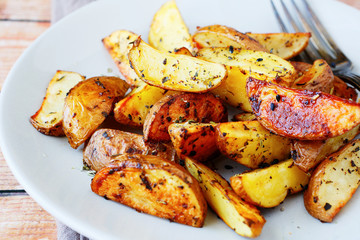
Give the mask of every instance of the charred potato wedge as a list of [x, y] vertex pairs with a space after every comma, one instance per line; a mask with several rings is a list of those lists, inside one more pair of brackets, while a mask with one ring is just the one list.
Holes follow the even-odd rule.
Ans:
[[202, 190], [209, 205], [222, 220], [239, 235], [253, 238], [258, 236], [261, 234], [262, 228], [266, 221], [257, 208], [245, 202], [233, 191], [228, 182], [219, 175], [201, 163], [186, 157], [185, 160], [185, 165], [188, 170], [199, 182]]
[[131, 86], [138, 86], [143, 85], [143, 83], [132, 68], [129, 62], [128, 55], [130, 49], [132, 48], [133, 44], [132, 44], [139, 36], [132, 32], [125, 30], [119, 30], [112, 33], [108, 36], [102, 39], [103, 44], [110, 54], [116, 65], [117, 65], [120, 72], [124, 77], [127, 83]]
[[207, 26], [197, 29], [196, 33], [193, 36], [193, 41], [196, 42], [198, 48], [219, 47], [229, 47], [245, 49], [252, 50], [268, 52], [268, 50], [259, 43], [259, 42], [245, 34], [242, 33], [230, 27], [222, 25], [210, 25], [212, 26]]
[[334, 85], [334, 89], [332, 93], [333, 95], [346, 99], [354, 101], [357, 101], [358, 95], [356, 91], [353, 87], [348, 86], [345, 82], [338, 77], [336, 76], [334, 76], [334, 80], [333, 85]]
[[183, 20], [179, 10], [174, 0], [166, 3], [157, 11], [153, 18], [152, 23], [150, 27], [148, 40], [149, 40], [150, 45], [159, 50], [165, 52], [174, 52], [182, 47], [187, 48], [190, 52], [194, 53], [194, 45], [192, 41], [191, 36], [186, 25]]
[[290, 159], [263, 169], [258, 169], [233, 176], [230, 179], [230, 184], [236, 193], [247, 202], [259, 207], [268, 208], [277, 206], [284, 201], [287, 195], [299, 192], [306, 188], [309, 180], [309, 176], [297, 167], [291, 159]]
[[72, 87], [74, 87], [76, 84], [85, 79], [85, 77], [75, 72], [61, 71], [59, 69], [51, 80], [47, 88], [46, 93], [41, 106], [35, 114], [30, 117], [30, 123], [40, 132], [46, 135], [55, 136], [61, 136], [65, 135], [62, 127], [63, 121], [63, 108], [65, 100], [66, 95]]
[[190, 93], [180, 93], [178, 94], [165, 96], [152, 107], [146, 118], [143, 129], [145, 141], [171, 141], [168, 131], [169, 125], [173, 123], [180, 123], [190, 121], [201, 123], [218, 122], [226, 121], [228, 116], [227, 111], [225, 107], [220, 100], [209, 93], [200, 94]]
[[175, 161], [176, 152], [171, 144], [161, 143], [145, 143], [142, 135], [113, 129], [98, 129], [91, 137], [83, 152], [83, 161], [93, 170], [98, 171], [102, 168], [107, 166], [117, 155], [124, 154], [132, 154], [155, 155], [170, 161]]
[[157, 156], [131, 155], [119, 155], [109, 166], [102, 169], [96, 174], [91, 183], [91, 188], [93, 192], [103, 197], [120, 203], [126, 205], [139, 211], [172, 221], [196, 227], [202, 227], [206, 216], [207, 209], [207, 205], [198, 182], [182, 167], [179, 165]]
[[213, 63], [185, 55], [161, 52], [151, 47], [139, 38], [134, 43], [133, 47], [130, 51], [128, 56], [133, 67], [138, 76], [144, 81], [150, 85], [156, 86], [164, 89], [189, 92], [206, 92], [218, 86], [227, 76], [226, 68], [221, 64]]
[[63, 128], [66, 135], [71, 146], [76, 149], [90, 137], [110, 113], [113, 109], [113, 105], [119, 97], [123, 97], [128, 88], [128, 84], [120, 78], [114, 77], [94, 77], [80, 82], [70, 90], [65, 100], [63, 116]]
[[168, 130], [171, 140], [176, 151], [177, 155], [180, 159], [184, 159], [187, 156], [199, 161], [205, 161], [216, 155], [218, 151], [216, 144], [216, 139], [215, 130], [216, 124], [208, 123], [174, 123], [169, 126]]
[[307, 210], [312, 216], [324, 222], [332, 222], [333, 219], [341, 209], [345, 206], [357, 189], [360, 183], [360, 175], [359, 171], [360, 161], [360, 140], [358, 139], [352, 142], [351, 142], [339, 151], [326, 158], [313, 172], [309, 182], [308, 188], [304, 194], [304, 203]]
[[238, 122], [230, 122], [217, 124], [217, 145], [221, 153], [233, 160], [241, 164], [253, 169], [270, 165], [271, 163], [287, 159], [290, 153], [290, 140], [272, 133], [263, 127], [261, 125], [258, 121], [242, 121]]
[[311, 33], [254, 33], [246, 33], [246, 34], [259, 42], [263, 46], [271, 53], [276, 55], [284, 59], [290, 59], [296, 56], [306, 48], [308, 44], [309, 40], [311, 36]]
[[360, 104], [331, 95], [326, 93], [292, 89], [270, 83], [252, 78], [249, 78], [247, 82], [247, 92], [253, 111], [261, 125], [273, 132], [282, 136], [302, 140], [323, 140], [343, 134], [360, 124]]

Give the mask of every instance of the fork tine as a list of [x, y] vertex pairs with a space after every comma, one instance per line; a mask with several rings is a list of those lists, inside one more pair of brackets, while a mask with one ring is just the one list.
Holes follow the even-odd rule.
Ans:
[[282, 30], [282, 31], [286, 32], [290, 32], [289, 31], [286, 26], [279, 14], [279, 13], [273, 1], [274, 0], [272, 0], [270, 1], [275, 15]]

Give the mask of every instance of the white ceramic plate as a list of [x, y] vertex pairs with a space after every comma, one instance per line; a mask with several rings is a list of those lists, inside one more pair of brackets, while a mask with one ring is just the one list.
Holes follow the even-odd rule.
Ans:
[[[111, 201], [107, 201], [91, 192], [90, 187], [91, 177], [80, 170], [82, 166], [82, 150], [73, 150], [68, 144], [66, 138], [48, 137], [37, 132], [29, 122], [29, 118], [39, 108], [49, 81], [58, 69], [78, 72], [89, 77], [97, 75], [119, 75], [118, 70], [100, 40], [115, 30], [127, 29], [140, 34], [146, 39], [150, 22], [154, 14], [164, 1], [132, 0], [134, 1], [97, 1], [75, 12], [53, 26], [34, 42], [19, 59], [9, 74], [1, 93], [0, 126], [2, 151], [13, 173], [29, 194], [43, 207], [58, 219], [83, 234], [92, 238], [103, 239], [242, 239], [210, 211], [203, 228], [198, 229], [178, 224], [137, 212], [129, 208]], [[289, 198], [277, 208], [262, 211], [267, 220], [260, 239], [358, 239], [360, 234], [359, 222], [360, 206], [360, 197], [358, 192], [331, 224], [324, 224], [308, 215], [303, 205], [301, 194]], [[199, 0], [183, 0], [177, 2], [184, 19], [193, 33], [197, 25], [223, 24], [231, 26], [243, 32], [275, 32], [279, 30], [268, 1], [249, 1], [231, 0], [221, 1]], [[360, 15], [358, 11], [337, 1], [310, 1], [313, 7], [335, 40], [348, 56], [353, 60], [356, 70], [360, 70], [360, 61], [358, 55], [360, 51], [358, 40], [360, 36]], [[231, 162], [221, 161], [218, 164], [219, 171], [229, 176], [237, 172], [237, 167], [229, 171], [224, 168], [224, 164], [237, 165]]]

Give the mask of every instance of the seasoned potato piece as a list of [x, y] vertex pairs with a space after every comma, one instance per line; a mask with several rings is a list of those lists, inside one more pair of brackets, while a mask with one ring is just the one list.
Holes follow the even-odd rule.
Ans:
[[180, 48], [184, 47], [191, 51], [189, 52], [194, 52], [194, 45], [192, 41], [191, 36], [186, 25], [185, 24], [174, 0], [172, 0], [164, 4], [156, 13], [153, 18], [152, 23], [150, 27], [148, 40], [151, 46], [161, 51], [168, 52], [173, 52]]
[[322, 140], [340, 135], [360, 124], [360, 105], [355, 102], [343, 99], [326, 93], [292, 89], [255, 79], [250, 77], [247, 83], [247, 93], [254, 113], [262, 125], [269, 130], [282, 136], [303, 140]]
[[142, 212], [180, 223], [196, 227], [202, 227], [207, 213], [207, 205], [198, 182], [182, 167], [179, 165], [157, 156], [131, 155], [119, 155], [109, 166], [102, 169], [96, 174], [91, 183], [91, 188], [93, 192], [103, 197], [123, 204]]
[[179, 158], [183, 159], [187, 156], [199, 161], [205, 161], [216, 155], [218, 151], [216, 144], [216, 140], [215, 131], [216, 124], [208, 123], [190, 123], [175, 123], [170, 125], [168, 129], [170, 136], [171, 140]]
[[292, 64], [296, 71], [298, 75], [296, 78], [298, 78], [302, 76], [305, 72], [309, 70], [312, 66], [311, 64], [303, 62], [291, 61], [290, 63]]
[[256, 120], [256, 116], [252, 113], [240, 113], [233, 116], [233, 121], [251, 121]]
[[228, 47], [245, 49], [252, 50], [268, 52], [268, 50], [257, 41], [249, 36], [238, 31], [230, 27], [222, 25], [210, 25], [212, 26], [207, 26], [197, 29], [197, 32], [193, 36], [193, 41], [196, 42], [198, 48], [211, 47]]
[[158, 143], [145, 143], [142, 135], [113, 129], [98, 129], [91, 137], [83, 152], [83, 160], [92, 170], [98, 171], [102, 168], [107, 166], [113, 158], [120, 154], [132, 154], [155, 155], [171, 161], [175, 161], [176, 152], [171, 144], [156, 142]]
[[144, 81], [149, 84], [155, 86], [165, 89], [192, 92], [206, 92], [218, 86], [227, 76], [226, 68], [221, 64], [213, 63], [195, 58], [190, 56], [178, 54], [173, 54], [161, 52], [151, 47], [139, 38], [134, 43], [133, 47], [130, 51], [128, 56], [133, 67], [138, 76]]
[[41, 106], [35, 114], [30, 117], [30, 123], [40, 132], [46, 135], [57, 136], [63, 136], [64, 132], [62, 127], [63, 119], [63, 108], [65, 100], [66, 95], [73, 86], [86, 78], [75, 72], [63, 71], [58, 70], [50, 82], [47, 88], [46, 93]]
[[217, 48], [201, 48], [197, 54], [198, 58], [212, 62], [217, 63], [225, 64], [226, 66], [237, 67], [241, 69], [244, 75], [249, 74], [245, 79], [250, 76], [255, 77], [262, 80], [272, 81], [276, 83], [286, 85], [284, 86], [289, 86], [293, 83], [295, 75], [295, 70], [291, 63], [275, 55], [264, 52], [259, 51], [235, 49], [230, 47], [228, 48], [222, 47]]
[[302, 191], [307, 185], [309, 180], [309, 176], [297, 167], [291, 159], [290, 159], [263, 169], [258, 169], [233, 176], [230, 179], [230, 184], [234, 190], [241, 198], [250, 203], [260, 207], [269, 208], [277, 206], [282, 202], [283, 202], [287, 195], [296, 193]]
[[132, 86], [138, 86], [143, 85], [143, 81], [141, 81], [135, 72], [131, 67], [128, 56], [129, 51], [133, 45], [132, 43], [140, 36], [132, 32], [125, 30], [118, 30], [101, 40], [110, 54], [112, 58], [118, 67], [119, 71], [124, 77], [127, 83]]
[[134, 89], [125, 97], [115, 104], [114, 113], [115, 120], [124, 125], [128, 125], [136, 127], [140, 127], [143, 126], [146, 117], [152, 106], [166, 94], [171, 94], [172, 91], [165, 90], [160, 88], [148, 85], [144, 83], [144, 84]]
[[187, 48], [183, 47], [180, 48], [175, 50], [174, 53], [177, 54], [185, 55], [189, 56], [193, 56], [193, 55]]
[[262, 45], [271, 53], [279, 56], [284, 59], [289, 59], [295, 57], [307, 47], [309, 40], [311, 36], [311, 33], [245, 33], [256, 40]]
[[337, 137], [327, 139], [323, 141], [307, 141], [297, 140], [292, 142], [292, 146], [291, 155], [295, 163], [299, 168], [305, 172], [308, 172], [312, 170], [327, 156], [338, 150], [345, 144], [353, 139], [359, 133], [359, 129], [360, 125], [359, 125], [354, 128]]
[[128, 84], [120, 78], [114, 77], [94, 77], [79, 83], [71, 89], [65, 100], [63, 120], [63, 128], [72, 148], [77, 148], [91, 136], [91, 135], [100, 125], [110, 113], [112, 111], [114, 102], [120, 97], [124, 95], [128, 88]]
[[308, 188], [304, 194], [304, 203], [307, 210], [312, 216], [324, 222], [331, 222], [336, 215], [345, 205], [351, 198], [357, 189], [360, 183], [360, 174], [359, 170], [360, 162], [360, 140], [357, 139], [347, 145], [339, 151], [326, 158], [313, 172], [309, 182]]
[[263, 127], [257, 120], [253, 121], [246, 121], [221, 123], [217, 127], [217, 145], [221, 152], [223, 154], [233, 160], [253, 169], [266, 166], [274, 162], [278, 162], [280, 160], [284, 160], [288, 158], [290, 153], [290, 140], [272, 133]]
[[224, 222], [238, 234], [242, 236], [255, 238], [254, 237], [260, 236], [262, 228], [266, 221], [257, 208], [245, 202], [233, 191], [228, 182], [219, 175], [201, 163], [186, 157], [185, 160], [185, 165], [188, 170], [199, 182], [202, 190], [209, 205]]
[[173, 123], [178, 123], [192, 121], [201, 123], [218, 122], [226, 121], [228, 116], [226, 108], [221, 101], [209, 93], [202, 94], [188, 93], [180, 93], [178, 94], [165, 96], [152, 107], [146, 118], [143, 129], [145, 141], [170, 141], [170, 137], [168, 131], [168, 126]]
[[333, 85], [334, 85], [334, 89], [332, 93], [333, 95], [350, 100], [355, 101], [357, 100], [358, 96], [357, 92], [356, 91], [353, 87], [348, 86], [345, 82], [338, 77], [336, 76], [334, 76], [334, 80]]

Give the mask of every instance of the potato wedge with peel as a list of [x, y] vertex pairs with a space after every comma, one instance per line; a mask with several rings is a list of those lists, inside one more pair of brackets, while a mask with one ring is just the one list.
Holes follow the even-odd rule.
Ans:
[[108, 36], [102, 39], [103, 44], [106, 48], [110, 54], [116, 65], [117, 65], [120, 72], [124, 77], [127, 83], [131, 86], [139, 86], [143, 83], [135, 72], [131, 67], [128, 56], [129, 51], [133, 45], [132, 43], [140, 36], [132, 32], [125, 30], [117, 30], [112, 33]]
[[217, 124], [213, 123], [173, 123], [168, 127], [168, 131], [173, 145], [179, 158], [183, 159], [187, 156], [198, 161], [205, 161], [218, 154], [218, 150], [216, 144], [216, 132], [215, 128]]
[[94, 132], [83, 151], [83, 161], [93, 170], [98, 171], [109, 164], [117, 155], [124, 154], [137, 154], [158, 156], [171, 161], [175, 162], [176, 154], [174, 148], [171, 144], [156, 142], [158, 143], [145, 143], [142, 135], [113, 129], [102, 128]]
[[238, 31], [233, 28], [222, 25], [212, 25], [198, 28], [196, 32], [193, 36], [193, 40], [196, 44], [198, 48], [219, 47], [228, 47], [245, 49], [252, 50], [268, 52], [268, 50], [257, 41], [249, 36]]
[[290, 59], [296, 56], [306, 48], [308, 44], [309, 40], [311, 36], [311, 33], [303, 32], [297, 33], [247, 33], [245, 34], [255, 39], [271, 53], [276, 55], [284, 59]]
[[308, 188], [304, 194], [304, 203], [307, 210], [312, 216], [324, 222], [332, 222], [333, 219], [341, 209], [345, 206], [357, 189], [360, 183], [360, 174], [359, 170], [360, 162], [360, 140], [358, 139], [349, 143], [339, 151], [326, 158], [313, 172], [309, 182]]
[[221, 153], [233, 160], [241, 164], [253, 169], [270, 165], [272, 163], [287, 159], [289, 157], [291, 144], [290, 139], [282, 137], [273, 133], [272, 133], [262, 126], [257, 120], [252, 121], [228, 122], [218, 124], [216, 137], [217, 145]]
[[262, 228], [266, 221], [257, 208], [243, 201], [240, 196], [237, 195], [230, 186], [228, 182], [219, 175], [201, 163], [186, 157], [185, 160], [185, 165], [188, 170], [199, 182], [202, 190], [209, 205], [224, 222], [238, 234], [245, 237], [255, 238], [261, 234]]
[[302, 140], [323, 140], [343, 134], [360, 124], [360, 104], [331, 95], [326, 93], [292, 89], [284, 87], [256, 79], [250, 77], [247, 82], [247, 92], [253, 111], [261, 125], [273, 132], [282, 136]]
[[243, 71], [243, 75], [250, 74], [244, 78], [250, 77], [250, 76], [258, 78], [262, 80], [273, 81], [273, 82], [287, 86], [291, 85], [295, 79], [296, 72], [294, 68], [291, 63], [275, 55], [268, 53], [259, 51], [235, 49], [233, 48], [217, 47], [219, 48], [203, 48], [198, 51], [197, 56], [199, 58], [211, 62], [223, 64], [227, 66], [236, 67]]
[[71, 146], [76, 149], [90, 137], [110, 113], [113, 109], [113, 104], [121, 97], [123, 97], [129, 86], [126, 82], [119, 78], [115, 77], [93, 77], [79, 83], [70, 90], [65, 100], [63, 115], [63, 128], [66, 135]]
[[356, 91], [353, 87], [349, 86], [342, 80], [339, 77], [335, 76], [334, 75], [334, 79], [333, 86], [334, 84], [334, 89], [332, 93], [333, 95], [346, 99], [354, 101], [357, 101], [358, 97], [358, 95]]
[[283, 202], [287, 195], [293, 194], [301, 191], [305, 189], [308, 183], [310, 176], [305, 173], [295, 165], [292, 159], [290, 159], [270, 166], [262, 169], [258, 169], [233, 176], [230, 179], [230, 185], [239, 196], [246, 201], [259, 207], [269, 208], [277, 206], [282, 202]]
[[159, 50], [165, 52], [173, 52], [183, 47], [187, 48], [193, 54], [195, 47], [188, 29], [183, 20], [179, 10], [174, 0], [173, 0], [166, 3], [158, 10], [154, 16], [150, 27], [148, 39], [150, 45]]
[[218, 122], [222, 122], [227, 120], [228, 116], [227, 110], [221, 101], [210, 93], [197, 94], [195, 93], [179, 93], [177, 94], [169, 95], [162, 98], [152, 107], [145, 120], [143, 131], [145, 141], [171, 141], [168, 131], [169, 125], [173, 123], [180, 123], [190, 121], [201, 123]]
[[142, 80], [151, 85], [170, 90], [190, 92], [207, 92], [221, 84], [221, 83], [227, 76], [226, 68], [221, 64], [213, 63], [185, 55], [160, 52], [138, 38], [134, 43], [133, 47], [130, 51], [128, 56], [135, 71]]
[[63, 121], [63, 108], [65, 100], [66, 95], [70, 90], [74, 86], [81, 81], [86, 78], [75, 72], [63, 71], [58, 70], [49, 83], [47, 88], [46, 93], [41, 106], [35, 114], [30, 117], [30, 123], [40, 132], [46, 135], [55, 136], [61, 136], [65, 135], [63, 129], [62, 125]]
[[143, 126], [146, 117], [153, 105], [164, 96], [171, 93], [172, 91], [165, 90], [160, 88], [143, 83], [142, 85], [134, 89], [125, 97], [115, 104], [114, 113], [115, 120], [120, 123], [124, 125], [139, 127]]
[[348, 131], [341, 135], [321, 141], [306, 141], [298, 140], [292, 141], [291, 148], [291, 156], [295, 163], [299, 168], [305, 172], [309, 172], [313, 170], [317, 165], [329, 155], [337, 151], [343, 146], [354, 138], [359, 132], [360, 124], [354, 128]]
[[177, 164], [156, 156], [146, 155], [120, 155], [106, 167], [97, 172], [91, 183], [91, 188], [93, 192], [103, 197], [120, 203], [126, 205], [139, 211], [172, 221], [196, 227], [202, 227], [207, 213], [207, 205], [198, 182], [182, 167]]

